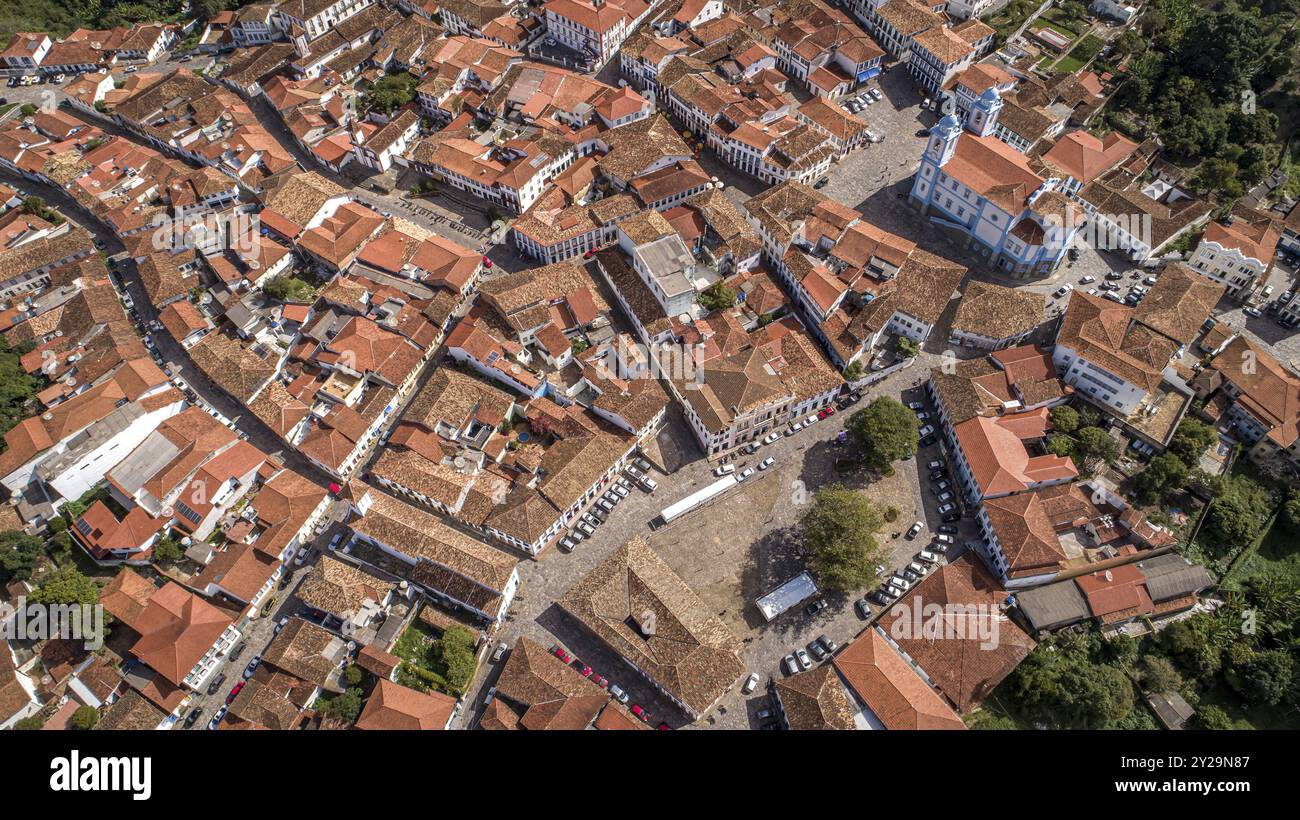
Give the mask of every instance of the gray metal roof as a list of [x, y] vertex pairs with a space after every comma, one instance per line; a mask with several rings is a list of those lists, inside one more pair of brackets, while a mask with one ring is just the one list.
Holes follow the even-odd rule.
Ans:
[[1016, 602], [1035, 630], [1053, 630], [1086, 619], [1091, 615], [1084, 598], [1073, 580], [1066, 580], [1015, 593]]

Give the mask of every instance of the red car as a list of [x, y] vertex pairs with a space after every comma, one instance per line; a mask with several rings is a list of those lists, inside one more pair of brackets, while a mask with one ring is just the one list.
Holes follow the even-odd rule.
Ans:
[[552, 646], [551, 652], [558, 658], [567, 664], [573, 660], [573, 657], [559, 645]]
[[836, 409], [832, 406], [828, 406], [822, 410], [818, 413], [818, 417], [824, 419], [836, 413]]
[[639, 705], [634, 704], [631, 708], [631, 713], [644, 722], [649, 722], [650, 717], [648, 713]]
[[591, 259], [593, 256], [593, 251], [588, 250], [584, 254], [583, 258], [586, 259]]
[[593, 672], [590, 666], [584, 664], [579, 660], [575, 660], [574, 665], [583, 677], [590, 678]]
[[493, 267], [493, 262], [487, 257], [483, 255], [482, 260], [484, 267], [489, 269]]
[[245, 686], [245, 681], [239, 681], [233, 688], [226, 698], [225, 702], [227, 705], [231, 704], [241, 690]]
[[665, 722], [661, 722], [657, 727], [658, 730], [671, 730], [671, 727]]
[[597, 685], [602, 688], [608, 688], [609, 684], [608, 680], [597, 674], [593, 673], [590, 679]]

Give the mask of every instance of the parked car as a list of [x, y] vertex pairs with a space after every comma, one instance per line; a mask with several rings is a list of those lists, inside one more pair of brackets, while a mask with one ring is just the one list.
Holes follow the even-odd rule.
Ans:
[[[887, 595], [879, 590], [875, 590], [867, 596], [870, 600], [881, 606], [885, 606], [889, 604], [890, 599]], [[868, 613], [863, 615], [864, 618], [869, 617]]]
[[928, 549], [923, 549], [917, 555], [924, 561], [931, 563], [938, 563], [944, 556]]
[[939, 460], [931, 460], [927, 465], [927, 469], [933, 470], [942, 469], [946, 466], [943, 461]]
[[207, 725], [207, 730], [215, 730], [228, 711], [227, 706], [222, 706], [214, 715]]
[[553, 654], [564, 663], [568, 664], [572, 662], [573, 658], [567, 651], [557, 644], [552, 646], [550, 651]]
[[608, 691], [615, 700], [622, 704], [626, 704], [629, 699], [627, 693], [618, 686], [613, 684], [611, 684]]
[[620, 483], [615, 483], [611, 488], [610, 492], [622, 498], [628, 497], [629, 491], [627, 487]]
[[649, 722], [651, 715], [639, 705], [632, 705], [631, 710], [632, 714], [639, 718], [643, 722]]
[[202, 714], [202, 708], [196, 707], [188, 714], [184, 722], [184, 728], [189, 729], [198, 721]]
[[939, 480], [931, 486], [931, 491], [936, 494], [943, 493], [949, 489], [951, 485], [945, 480]]
[[918, 412], [925, 409], [926, 406], [924, 402], [918, 401], [912, 401], [907, 404], [908, 408], [913, 411]]
[[766, 457], [758, 466], [758, 470], [765, 470], [771, 467], [775, 463], [775, 459], [772, 457]]
[[960, 521], [962, 517], [960, 513], [952, 512], [953, 513], [943, 514], [940, 520], [945, 523], [954, 523]]
[[294, 560], [295, 565], [302, 565], [310, 551], [310, 546], [303, 546], [298, 551]]
[[625, 469], [625, 473], [635, 481], [639, 481], [646, 476], [645, 474], [635, 466], [630, 465]]
[[812, 662], [807, 653], [804, 649], [800, 648], [795, 651], [796, 658], [801, 669], [806, 671], [812, 667]]
[[1074, 289], [1073, 283], [1066, 283], [1057, 290], [1054, 295], [1057, 298], [1063, 297]]
[[910, 540], [916, 537], [925, 525], [920, 521], [916, 521], [908, 530], [905, 537]]
[[942, 504], [952, 501], [954, 497], [951, 492], [940, 492], [937, 496], [937, 500]]
[[942, 525], [937, 528], [937, 532], [944, 535], [953, 535], [957, 534], [958, 530], [956, 527], [949, 525]]
[[920, 439], [919, 446], [926, 447], [932, 446], [937, 443], [937, 437], [932, 434]]
[[247, 643], [244, 641], [240, 641], [231, 651], [228, 656], [228, 660], [232, 662], [236, 661], [240, 657], [247, 647]]
[[585, 521], [580, 521], [577, 525], [577, 530], [589, 537], [595, 535], [595, 529]]
[[228, 705], [234, 701], [246, 683], [242, 680], [237, 682], [225, 699], [225, 703]]
[[273, 630], [273, 637], [278, 635], [289, 624], [289, 617], [285, 616], [279, 620]]
[[918, 411], [916, 414], [918, 420], [922, 421], [926, 421], [930, 418], [930, 414], [925, 411]]
[[648, 476], [643, 476], [638, 482], [639, 485], [648, 492], [654, 492], [657, 488], [657, 482]]
[[769, 445], [776, 441], [780, 438], [780, 434], [774, 431], [763, 438], [762, 443], [765, 445]]
[[946, 515], [955, 512], [957, 509], [956, 505], [952, 503], [945, 503], [938, 508], [938, 512], [942, 515]]
[[838, 647], [838, 644], [827, 636], [828, 635], [823, 634], [816, 639], [828, 654], [833, 654]]
[[784, 434], [788, 437], [803, 429], [804, 425], [802, 421], [791, 423], [786, 429]]
[[858, 599], [855, 603], [854, 607], [859, 617], [865, 620], [871, 618], [871, 613], [870, 604], [868, 600], [869, 596]]
[[825, 649], [815, 640], [808, 644], [808, 649], [818, 662], [823, 661], [828, 655]]
[[601, 520], [588, 512], [581, 515], [580, 523], [585, 523], [592, 528], [600, 526]]
[[584, 664], [580, 659], [574, 658], [571, 664], [583, 677], [590, 678], [594, 672], [589, 665]]
[[1086, 275], [1081, 277], [1079, 281], [1080, 284], [1090, 284], [1096, 281], [1096, 277], [1091, 275]]
[[760, 679], [759, 673], [751, 673], [746, 680], [742, 688], [742, 694], [749, 694], [755, 689]]
[[713, 471], [715, 476], [720, 477], [732, 474], [735, 472], [736, 468], [734, 464], [725, 464], [718, 467]]
[[823, 419], [835, 414], [836, 408], [832, 406], [827, 407], [822, 409], [818, 414], [818, 418]]
[[262, 661], [261, 655], [260, 654], [253, 657], [245, 669], [242, 676], [244, 680], [250, 679]]
[[935, 536], [935, 540], [939, 543], [948, 546], [955, 545], [955, 540], [951, 535], [945, 534], [940, 534]]
[[918, 435], [923, 438], [929, 436], [934, 433], [934, 428], [930, 425], [926, 425], [922, 426], [918, 432]]
[[868, 93], [870, 94], [871, 98], [877, 101], [882, 100], [883, 96], [882, 92], [877, 88], [871, 88]]
[[603, 497], [596, 502], [596, 506], [600, 509], [604, 510], [607, 513], [612, 513], [614, 509], [614, 504]]
[[647, 473], [651, 468], [649, 462], [642, 458], [638, 457], [633, 460], [633, 466]]
[[1262, 316], [1262, 311], [1255, 307], [1248, 307], [1243, 310], [1243, 313], [1246, 315], [1255, 318]]
[[817, 599], [808, 604], [805, 608], [805, 613], [810, 616], [816, 615], [827, 608], [830, 605], [823, 599]]
[[788, 675], [794, 675], [801, 671], [798, 663], [793, 654], [788, 654], [783, 660], [783, 666]]
[[935, 481], [947, 479], [948, 475], [946, 470], [941, 469], [937, 469], [930, 472], [929, 476], [930, 480]]
[[752, 467], [745, 467], [737, 476], [737, 481], [739, 482], [751, 477], [755, 473], [755, 469]]
[[565, 552], [571, 552], [576, 548], [577, 544], [571, 537], [565, 536], [560, 540], [559, 545], [560, 549]]

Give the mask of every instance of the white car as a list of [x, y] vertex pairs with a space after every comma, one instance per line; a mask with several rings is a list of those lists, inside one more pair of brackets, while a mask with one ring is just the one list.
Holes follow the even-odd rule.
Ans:
[[793, 655], [787, 655], [782, 661], [788, 675], [793, 675], [798, 674], [801, 670], [798, 663]]
[[762, 444], [769, 445], [776, 441], [780, 438], [780, 434], [776, 432], [771, 432], [762, 440]]
[[612, 697], [620, 703], [625, 704], [628, 702], [629, 698], [628, 694], [618, 686], [615, 684], [611, 684], [608, 690]]
[[735, 472], [735, 465], [731, 464], [725, 464], [718, 467], [713, 471], [715, 476], [720, 477], [729, 475]]
[[559, 545], [560, 549], [565, 552], [571, 552], [576, 548], [577, 544], [570, 537], [565, 537], [560, 540]]
[[1262, 315], [1262, 311], [1255, 307], [1248, 307], [1243, 310], [1244, 314], [1251, 317], [1257, 318]]
[[611, 488], [610, 492], [611, 492], [621, 498], [626, 498], [629, 494], [629, 490], [623, 483], [615, 483]]
[[796, 650], [795, 655], [797, 657], [799, 666], [806, 671], [812, 667], [812, 663], [805, 649], [799, 648], [801, 649]]
[[804, 426], [802, 421], [793, 424], [788, 427], [785, 432], [785, 436], [790, 436], [801, 430]]
[[939, 534], [934, 537], [940, 544], [951, 545], [955, 544], [955, 539], [951, 535]]
[[302, 546], [299, 550], [294, 560], [295, 565], [302, 565], [310, 550], [308, 546]]
[[577, 529], [585, 535], [589, 537], [595, 535], [595, 530], [591, 525], [584, 521], [580, 521], [577, 525]]
[[1074, 289], [1073, 283], [1067, 283], [1057, 290], [1054, 295], [1058, 298], [1062, 297]]
[[639, 480], [640, 485], [649, 492], [654, 492], [657, 488], [657, 484], [653, 479], [648, 476], [644, 476]]
[[765, 470], [772, 466], [775, 462], [775, 459], [772, 457], [768, 457], [762, 461], [759, 465], [758, 470]]
[[755, 689], [760, 679], [758, 673], [751, 673], [742, 687], [742, 694], [749, 694]]
[[737, 482], [743, 481], [754, 474], [755, 471], [753, 467], [746, 467], [742, 472], [737, 475]]
[[1096, 281], [1096, 277], [1090, 275], [1086, 275], [1081, 277], [1079, 281], [1080, 284], [1090, 284]]
[[920, 428], [918, 434], [920, 438], [925, 438], [935, 432], [933, 427], [928, 424]]
[[872, 88], [868, 92], [872, 99], [878, 101], [882, 100], [883, 96], [882, 92], [877, 88]]

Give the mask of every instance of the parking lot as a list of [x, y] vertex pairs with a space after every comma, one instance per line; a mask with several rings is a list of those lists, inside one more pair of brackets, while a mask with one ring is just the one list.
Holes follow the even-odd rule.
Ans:
[[[630, 704], [641, 704], [652, 716], [651, 724], [666, 722], [675, 729], [687, 725], [686, 716], [554, 604], [579, 579], [631, 537], [642, 535], [656, 552], [732, 630], [739, 640], [742, 661], [763, 680], [758, 690], [743, 697], [738, 684], [697, 726], [759, 728], [754, 713], [762, 706], [769, 677], [780, 674], [781, 658], [824, 634], [842, 646], [860, 632], [866, 623], [853, 607], [861, 594], [820, 596], [830, 605], [812, 617], [804, 611], [805, 601], [767, 623], [755, 607], [755, 600], [806, 568], [798, 523], [817, 489], [833, 482], [855, 488], [883, 507], [895, 507], [899, 515], [879, 536], [887, 572], [906, 566], [930, 540], [940, 523], [937, 500], [920, 468], [941, 455], [937, 445], [923, 448], [917, 457], [896, 465], [895, 475], [870, 481], [864, 473], [840, 474], [835, 469], [835, 459], [848, 455], [850, 446], [835, 441], [850, 414], [878, 395], [890, 395], [908, 402], [924, 399], [918, 381], [926, 376], [936, 357], [923, 353], [922, 362], [893, 374], [867, 391], [861, 403], [732, 461], [741, 470], [771, 456], [776, 461], [770, 469], [758, 472], [714, 500], [665, 526], [656, 520], [663, 509], [714, 481], [713, 468], [697, 448], [694, 458], [668, 477], [652, 469], [659, 488], [651, 494], [635, 487], [593, 537], [582, 540], [571, 554], [551, 549], [535, 562], [520, 562], [521, 592], [496, 639], [510, 646], [522, 635], [548, 647], [558, 643], [630, 694]], [[494, 682], [498, 665], [487, 664], [480, 674], [471, 708], [457, 720], [471, 726], [482, 706], [483, 693]], [[692, 435], [672, 408], [661, 436], [679, 449]], [[905, 538], [906, 529], [917, 519], [926, 525], [916, 539]], [[957, 543], [976, 534], [973, 522], [964, 521]]]

